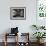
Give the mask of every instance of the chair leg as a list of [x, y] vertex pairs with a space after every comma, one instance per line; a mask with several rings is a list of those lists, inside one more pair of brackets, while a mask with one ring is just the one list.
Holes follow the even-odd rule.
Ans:
[[5, 40], [5, 46], [7, 46], [7, 42]]
[[5, 35], [5, 40], [4, 43], [5, 41], [5, 46], [7, 46], [7, 32]]

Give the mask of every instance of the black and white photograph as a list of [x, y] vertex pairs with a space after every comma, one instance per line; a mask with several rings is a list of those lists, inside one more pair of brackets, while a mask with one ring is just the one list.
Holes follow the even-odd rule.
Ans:
[[26, 8], [24, 7], [11, 7], [10, 10], [10, 19], [13, 20], [25, 20], [26, 18]]

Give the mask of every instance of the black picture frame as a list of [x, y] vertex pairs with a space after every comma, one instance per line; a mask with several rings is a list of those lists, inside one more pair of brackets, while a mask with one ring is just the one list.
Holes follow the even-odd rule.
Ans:
[[26, 18], [26, 7], [10, 7], [10, 19], [13, 20], [25, 20]]

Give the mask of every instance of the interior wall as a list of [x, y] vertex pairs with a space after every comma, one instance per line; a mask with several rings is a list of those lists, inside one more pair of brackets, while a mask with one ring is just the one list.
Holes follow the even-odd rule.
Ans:
[[[10, 32], [9, 28], [13, 27], [17, 27], [15, 26], [19, 27], [19, 32], [26, 32], [24, 33], [29, 32], [30, 34], [30, 36], [32, 36], [32, 32], [33, 32], [31, 28], [32, 23], [33, 24], [36, 24], [36, 0], [0, 0], [0, 34], [7, 32]], [[10, 7], [26, 7], [26, 20], [10, 20]]]
[[[4, 30], [9, 28], [18, 26], [19, 27], [19, 31], [22, 32], [28, 32], [32, 30], [29, 30], [29, 28], [32, 24], [36, 24], [36, 0], [11, 0], [13, 1], [10, 0], [6, 1], [8, 0], [4, 0], [2, 3], [2, 0], [0, 2], [0, 31], [1, 29], [0, 33], [4, 32]], [[26, 7], [26, 20], [10, 20], [10, 7]]]

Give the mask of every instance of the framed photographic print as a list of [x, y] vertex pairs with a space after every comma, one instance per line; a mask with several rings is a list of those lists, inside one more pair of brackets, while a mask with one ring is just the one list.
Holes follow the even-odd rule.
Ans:
[[26, 19], [26, 8], [24, 7], [11, 7], [10, 10], [10, 19], [13, 20], [22, 20]]
[[38, 0], [37, 3], [37, 16], [40, 18], [46, 18], [46, 0]]
[[37, 2], [36, 7], [37, 7], [36, 10], [37, 10], [36, 14], [37, 12], [36, 17], [36, 24], [38, 25], [42, 25], [40, 26], [44, 25], [42, 26], [46, 25], [45, 21], [46, 23], [46, 0], [37, 0], [36, 4]]

